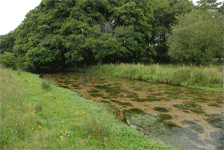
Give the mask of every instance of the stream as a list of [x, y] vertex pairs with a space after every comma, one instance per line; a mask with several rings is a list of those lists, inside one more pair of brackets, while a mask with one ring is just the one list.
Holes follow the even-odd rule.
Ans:
[[133, 111], [140, 111], [146, 114], [150, 114], [162, 118], [162, 116], [164, 125], [168, 126], [174, 134], [165, 136], [159, 136], [157, 137], [165, 142], [183, 149], [218, 150], [224, 149], [224, 108], [223, 110], [224, 102], [224, 94], [220, 92], [207, 91], [203, 90], [186, 88], [186, 87], [173, 86], [165, 84], [158, 84], [139, 81], [92, 74], [76, 72], [65, 72], [67, 73], [41, 74], [42, 77], [52, 80], [56, 86], [58, 86], [71, 89], [81, 94], [84, 98], [93, 100], [99, 102], [108, 102], [119, 110], [119, 118], [122, 120], [127, 119], [124, 112]]

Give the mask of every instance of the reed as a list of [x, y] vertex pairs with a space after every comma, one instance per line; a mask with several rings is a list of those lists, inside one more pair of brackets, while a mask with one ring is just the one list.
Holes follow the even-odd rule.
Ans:
[[131, 79], [139, 79], [151, 82], [155, 82], [164, 83], [181, 86], [194, 87], [206, 87], [215, 90], [219, 91], [223, 91], [222, 85], [223, 87], [222, 74], [222, 66], [220, 65], [199, 66], [184, 65], [183, 69], [183, 65], [161, 64], [158, 65], [154, 64], [145, 65], [143, 64], [137, 65], [139, 64], [124, 64], [124, 68], [122, 64], [113, 64], [113, 67], [110, 65], [105, 64], [100, 66], [91, 66], [89, 70], [90, 72], [94, 72], [100, 74], [104, 74], [113, 76], [118, 77], [123, 77]]

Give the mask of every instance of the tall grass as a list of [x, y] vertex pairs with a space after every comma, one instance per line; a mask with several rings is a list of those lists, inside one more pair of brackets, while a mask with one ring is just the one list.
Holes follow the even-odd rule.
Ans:
[[52, 82], [46, 79], [43, 79], [41, 83], [42, 90], [43, 89], [51, 89], [52, 87]]
[[1, 134], [0, 132], [1, 139], [0, 144], [4, 149], [4, 145], [8, 145], [8, 148], [13, 148], [12, 144], [18, 143], [19, 141], [23, 141], [25, 137], [30, 137], [33, 133], [32, 129], [32, 125], [35, 124], [36, 118], [35, 114], [34, 116], [33, 114], [34, 110], [33, 105], [29, 104], [22, 100], [24, 93], [23, 95], [22, 85], [20, 84], [20, 80], [17, 76], [13, 75], [11, 70], [7, 69], [1, 69], [0, 74], [0, 80], [1, 84], [0, 89], [1, 119]]
[[12, 70], [0, 68], [0, 103], [1, 111], [0, 115], [1, 119], [0, 126], [0, 148], [3, 149], [175, 149], [155, 139], [149, 139], [141, 133], [130, 127], [118, 122], [120, 121], [113, 119], [116, 118], [91, 100], [87, 100], [81, 97], [76, 93], [68, 89], [59, 88], [52, 85], [52, 88], [46, 90], [42, 88], [42, 79], [35, 75], [25, 72], [18, 73]]
[[167, 84], [186, 86], [208, 87], [215, 88], [221, 88], [222, 86], [222, 74], [221, 65], [199, 66], [201, 67], [191, 66], [187, 66], [184, 68], [180, 65], [171, 65], [173, 64], [165, 65], [159, 65], [157, 71], [157, 65], [155, 64], [145, 65], [140, 65], [139, 69], [137, 64], [124, 64], [124, 69], [122, 64], [117, 65], [113, 65], [113, 66], [105, 64], [106, 65], [98, 66], [92, 66], [89, 70], [96, 73], [110, 75], [117, 77], [124, 77], [132, 79], [140, 79], [152, 82], [169, 83]]

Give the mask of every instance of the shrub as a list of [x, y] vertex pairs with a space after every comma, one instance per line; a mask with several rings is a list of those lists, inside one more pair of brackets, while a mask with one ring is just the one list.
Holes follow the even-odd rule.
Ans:
[[0, 57], [0, 62], [7, 67], [13, 67], [11, 68], [16, 69], [16, 58], [13, 53], [9, 52], [4, 52], [4, 54], [1, 54]]

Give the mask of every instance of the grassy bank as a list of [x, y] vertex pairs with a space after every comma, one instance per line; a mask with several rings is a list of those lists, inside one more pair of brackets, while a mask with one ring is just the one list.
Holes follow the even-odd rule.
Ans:
[[182, 65], [158, 65], [158, 69], [157, 71], [157, 66], [156, 64], [148, 65], [128, 64], [113, 65], [109, 64], [104, 64], [106, 65], [98, 66], [91, 66], [89, 69], [90, 72], [101, 74], [109, 75], [117, 77], [123, 77], [133, 79], [137, 79], [144, 80], [150, 82], [166, 83], [167, 84], [183, 86], [194, 88], [199, 88], [209, 90], [219, 91], [223, 92], [224, 90], [222, 87], [222, 66], [220, 65], [206, 66], [195, 67], [197, 66], [187, 66], [183, 67]]
[[119, 122], [113, 115], [108, 113], [105, 109], [93, 101], [82, 98], [76, 92], [58, 87], [53, 86], [49, 81], [43, 80], [36, 75], [30, 73], [19, 71], [12, 71], [9, 69], [0, 68], [0, 96], [1, 118], [0, 127], [0, 148], [3, 149], [174, 149], [155, 139], [150, 139], [145, 136], [131, 127]]

